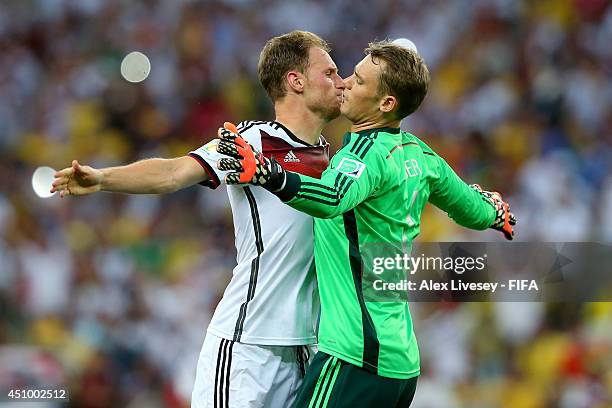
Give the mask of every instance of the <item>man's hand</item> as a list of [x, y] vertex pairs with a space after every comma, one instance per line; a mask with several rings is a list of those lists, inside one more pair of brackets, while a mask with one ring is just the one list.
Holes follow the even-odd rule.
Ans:
[[246, 183], [261, 186], [270, 191], [275, 192], [281, 190], [285, 185], [286, 175], [280, 164], [273, 159], [267, 159], [240, 136], [236, 126], [226, 121], [223, 128], [219, 128], [218, 133], [220, 140], [217, 146], [217, 151], [222, 154], [233, 157], [220, 159], [218, 163], [218, 169], [225, 171], [231, 171], [225, 177], [226, 184], [242, 184]]
[[68, 195], [73, 195], [77, 196], [90, 194], [95, 192], [100, 191], [102, 182], [104, 177], [102, 171], [88, 166], [83, 166], [79, 164], [77, 160], [73, 160], [71, 167], [63, 169], [55, 173], [55, 178], [52, 184], [51, 192], [59, 191], [62, 198]]
[[503, 201], [501, 195], [497, 192], [491, 192], [483, 190], [478, 184], [472, 184], [471, 187], [478, 191], [484, 198], [492, 204], [496, 212], [495, 219], [490, 228], [497, 230], [503, 233], [505, 238], [508, 240], [512, 240], [514, 235], [513, 227], [517, 222], [515, 215], [510, 210], [509, 204]]

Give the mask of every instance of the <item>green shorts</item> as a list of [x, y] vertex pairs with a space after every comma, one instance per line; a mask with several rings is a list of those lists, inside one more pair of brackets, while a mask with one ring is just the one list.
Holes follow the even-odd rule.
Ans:
[[357, 408], [406, 408], [410, 406], [416, 390], [417, 377], [406, 379], [396, 379], [379, 376], [354, 365], [319, 351], [313, 359], [298, 393], [294, 408], [340, 408], [344, 407]]

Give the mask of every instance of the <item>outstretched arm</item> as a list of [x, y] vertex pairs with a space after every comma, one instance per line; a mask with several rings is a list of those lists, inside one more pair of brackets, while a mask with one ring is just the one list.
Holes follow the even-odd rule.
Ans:
[[143, 160], [122, 166], [97, 169], [90, 166], [81, 165], [77, 160], [73, 160], [72, 165], [57, 172], [50, 192], [60, 191], [60, 197], [71, 195], [80, 196], [102, 191], [138, 194], [156, 194], [173, 192], [188, 186], [209, 180], [209, 176], [202, 165], [194, 157], [185, 156], [169, 159], [153, 158]]
[[458, 224], [468, 228], [479, 230], [490, 228], [496, 229], [503, 233], [506, 239], [512, 240], [514, 234], [512, 226], [516, 224], [516, 218], [510, 211], [509, 205], [503, 201], [500, 194], [484, 191], [477, 185], [470, 186], [463, 181], [443, 159], [436, 155], [438, 163], [438, 177], [433, 185], [429, 201], [447, 213]]

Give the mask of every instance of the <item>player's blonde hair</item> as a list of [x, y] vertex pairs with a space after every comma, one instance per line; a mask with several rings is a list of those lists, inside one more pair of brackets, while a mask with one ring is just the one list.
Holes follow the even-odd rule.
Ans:
[[378, 91], [380, 96], [391, 95], [397, 98], [399, 105], [396, 115], [401, 119], [413, 113], [421, 104], [427, 92], [430, 79], [429, 71], [423, 59], [416, 51], [398, 45], [387, 40], [370, 43], [364, 52], [372, 58], [373, 63], [380, 65], [380, 61], [384, 61], [379, 78], [379, 84]]
[[327, 52], [332, 51], [327, 42], [315, 34], [307, 31], [296, 30], [280, 36], [274, 37], [268, 41], [261, 52], [258, 67], [259, 80], [273, 102], [280, 98], [284, 97], [287, 93], [284, 81], [287, 73], [292, 70], [296, 70], [304, 74], [309, 64], [309, 50], [314, 47], [320, 48]]

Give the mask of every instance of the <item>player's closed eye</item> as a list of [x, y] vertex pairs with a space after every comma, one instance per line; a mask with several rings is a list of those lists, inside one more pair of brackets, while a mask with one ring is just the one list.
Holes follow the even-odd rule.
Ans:
[[352, 76], [354, 78], [354, 82], [360, 85], [362, 85], [363, 84], [363, 80], [358, 76], [356, 72], [354, 72]]

